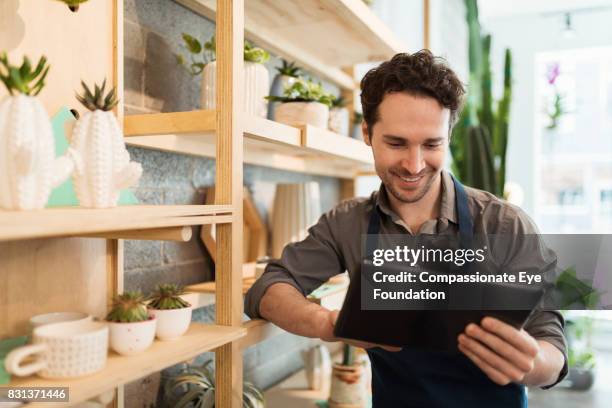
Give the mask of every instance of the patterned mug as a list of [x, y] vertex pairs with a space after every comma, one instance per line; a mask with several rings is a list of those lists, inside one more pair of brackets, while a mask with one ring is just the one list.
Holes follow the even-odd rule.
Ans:
[[[103, 369], [107, 361], [108, 338], [108, 327], [106, 323], [87, 320], [57, 323], [37, 327], [33, 332], [33, 344], [20, 347], [11, 351], [6, 358], [5, 364], [7, 371], [17, 376], [27, 376], [35, 373], [44, 378], [65, 378], [76, 377], [91, 374]], [[33, 362], [21, 365], [30, 356], [35, 357]]]

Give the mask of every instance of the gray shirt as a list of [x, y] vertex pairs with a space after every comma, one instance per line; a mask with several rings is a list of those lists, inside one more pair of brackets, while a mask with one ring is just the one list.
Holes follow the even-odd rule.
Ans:
[[[411, 230], [391, 208], [385, 187], [381, 185], [380, 189], [367, 198], [355, 198], [343, 202], [322, 216], [309, 230], [309, 234], [303, 241], [287, 245], [283, 250], [281, 258], [270, 261], [264, 273], [249, 290], [245, 299], [245, 311], [250, 318], [260, 318], [259, 304], [267, 289], [275, 283], [288, 283], [305, 296], [334, 276], [348, 270], [351, 276], [358, 271], [361, 261], [361, 236], [367, 233], [368, 222], [374, 206], [378, 206], [382, 213], [380, 228], [380, 234], [414, 234]], [[474, 222], [474, 234], [524, 235], [537, 233], [537, 227], [520, 208], [510, 204], [485, 191], [465, 187], [468, 200], [468, 207]], [[565, 357], [565, 363], [558, 382], [567, 374], [567, 344], [563, 333], [564, 321], [560, 313], [552, 311], [535, 312], [525, 325], [525, 330], [536, 339], [547, 341], [559, 349]], [[443, 170], [441, 176], [441, 195], [439, 217], [425, 222], [419, 229], [419, 234], [459, 234], [455, 202], [455, 189], [451, 176]]]

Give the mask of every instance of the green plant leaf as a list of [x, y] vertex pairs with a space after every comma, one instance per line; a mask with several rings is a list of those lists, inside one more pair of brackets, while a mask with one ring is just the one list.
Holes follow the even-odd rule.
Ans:
[[186, 33], [183, 33], [182, 36], [185, 43], [189, 52], [193, 53], [194, 54], [199, 54], [202, 50], [202, 46], [199, 40], [198, 40], [192, 36]]

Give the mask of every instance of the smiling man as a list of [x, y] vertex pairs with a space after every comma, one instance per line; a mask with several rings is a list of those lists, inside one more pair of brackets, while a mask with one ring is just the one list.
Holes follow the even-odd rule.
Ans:
[[[321, 217], [303, 241], [289, 245], [284, 249], [281, 259], [270, 262], [263, 275], [248, 292], [244, 308], [250, 317], [266, 319], [295, 334], [335, 341], [333, 332], [338, 312], [328, 310], [306, 300], [305, 296], [333, 276], [348, 270], [352, 279], [359, 279], [361, 256], [361, 236], [374, 227], [378, 234], [460, 234], [467, 218], [472, 234], [517, 235], [535, 233], [536, 228], [524, 212], [486, 192], [462, 186], [444, 169], [451, 131], [460, 111], [464, 88], [454, 72], [427, 50], [411, 54], [399, 54], [368, 72], [361, 82], [361, 99], [364, 117], [363, 130], [364, 140], [373, 150], [376, 171], [382, 182], [380, 189], [369, 197], [345, 201]], [[470, 324], [457, 339], [459, 352], [447, 353], [392, 347], [360, 342], [351, 342], [368, 350], [373, 370], [373, 402], [375, 408], [400, 407], [523, 407], [527, 405], [524, 385], [550, 387], [562, 379], [567, 372], [567, 356], [561, 315], [555, 312], [540, 312], [532, 315], [523, 329], [519, 330], [492, 317], [486, 317], [478, 324]], [[400, 330], [421, 330], [418, 326]]]

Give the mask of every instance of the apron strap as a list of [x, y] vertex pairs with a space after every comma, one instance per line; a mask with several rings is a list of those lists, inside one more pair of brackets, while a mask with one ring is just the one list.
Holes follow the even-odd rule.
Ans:
[[459, 231], [460, 237], [460, 243], [462, 248], [470, 248], [473, 240], [474, 229], [472, 217], [469, 211], [467, 194], [464, 187], [455, 177], [451, 175], [454, 184], [456, 196], [455, 204], [458, 216]]

